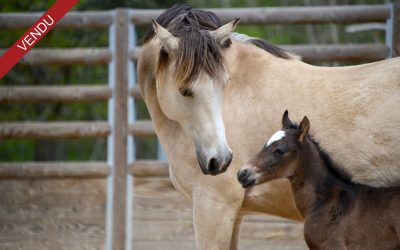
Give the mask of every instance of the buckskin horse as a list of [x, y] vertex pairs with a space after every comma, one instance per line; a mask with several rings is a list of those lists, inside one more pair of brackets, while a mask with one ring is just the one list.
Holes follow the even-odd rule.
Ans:
[[290, 109], [295, 119], [306, 113], [315, 123], [314, 130], [321, 144], [338, 164], [346, 167], [345, 171], [351, 176], [352, 181], [373, 186], [390, 186], [399, 182], [400, 178], [398, 149], [400, 144], [400, 59], [391, 59], [357, 66], [341, 67], [319, 67], [306, 64], [290, 53], [265, 41], [234, 33], [237, 19], [224, 25], [213, 12], [193, 9], [186, 5], [176, 5], [162, 13], [154, 22], [153, 27], [146, 33], [138, 64], [138, 81], [143, 98], [147, 106], [158, 136], [168, 157], [171, 180], [176, 189], [193, 201], [193, 219], [197, 249], [236, 249], [241, 221], [244, 215], [251, 213], [265, 213], [299, 221], [304, 220], [295, 205], [289, 182], [284, 179], [275, 180], [255, 187], [246, 191], [239, 184], [236, 176], [239, 169], [263, 144], [265, 135], [270, 134], [280, 125], [280, 110]]
[[238, 181], [246, 188], [279, 178], [287, 178], [290, 182], [297, 207], [305, 219], [304, 226], [304, 235], [307, 245], [311, 249], [400, 249], [400, 220], [398, 215], [400, 204], [400, 187], [375, 188], [364, 185], [356, 184], [351, 182], [349, 176], [342, 172], [343, 167], [339, 167], [332, 161], [330, 157], [309, 134], [310, 124], [309, 119], [305, 116], [299, 126], [292, 123], [286, 110], [282, 119], [282, 129], [278, 131], [269, 139], [267, 143], [238, 173]]

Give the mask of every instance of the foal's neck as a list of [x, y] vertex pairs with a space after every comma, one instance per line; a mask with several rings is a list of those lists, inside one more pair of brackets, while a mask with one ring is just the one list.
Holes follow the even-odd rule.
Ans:
[[334, 175], [328, 167], [326, 160], [322, 156], [320, 151], [313, 141], [307, 139], [301, 150], [299, 164], [293, 176], [289, 178], [293, 191], [296, 204], [302, 215], [306, 218], [308, 214], [312, 212], [314, 208], [332, 202], [336, 204], [341, 197], [337, 195], [339, 191], [348, 190], [349, 184]]

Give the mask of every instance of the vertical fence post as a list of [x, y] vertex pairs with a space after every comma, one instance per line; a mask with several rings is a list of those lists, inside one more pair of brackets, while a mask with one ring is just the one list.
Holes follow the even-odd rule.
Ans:
[[386, 22], [386, 44], [389, 50], [388, 58], [399, 56], [400, 56], [400, 0], [398, 0], [388, 4], [390, 12], [390, 15]]
[[387, 5], [389, 9], [389, 16], [387, 20], [386, 20], [385, 39], [385, 43], [388, 49], [388, 51], [387, 58], [391, 58], [393, 54], [393, 19], [394, 15], [393, 10], [393, 5], [392, 3], [388, 3]]
[[393, 13], [392, 22], [393, 20], [392, 27], [392, 57], [400, 56], [400, 0], [398, 0], [393, 3], [393, 8], [392, 15]]
[[161, 161], [167, 161], [167, 156], [158, 138], [157, 141], [157, 159]]
[[106, 249], [111, 250], [122, 250], [125, 246], [126, 209], [127, 159], [127, 137], [128, 133], [127, 120], [127, 104], [128, 90], [127, 92], [128, 80], [128, 25], [129, 19], [128, 10], [124, 9], [117, 9], [115, 12], [114, 21], [110, 29], [109, 46], [113, 56], [112, 60], [109, 65], [109, 84], [113, 91], [113, 95], [109, 104], [109, 120], [111, 128], [111, 134], [108, 139], [108, 162], [112, 167], [108, 182], [107, 217], [107, 230]]
[[[133, 223], [133, 196], [134, 192], [133, 187], [133, 176], [128, 171], [127, 176], [127, 183], [126, 187], [127, 191], [127, 209], [126, 229], [125, 250], [132, 250]], [[136, 33], [136, 28], [130, 19], [131, 15], [131, 11], [129, 12], [128, 31], [128, 49], [129, 55], [135, 49], [137, 40]], [[135, 87], [136, 83], [136, 68], [132, 58], [128, 59], [128, 94]], [[132, 164], [136, 159], [136, 150], [134, 136], [130, 133], [128, 133], [127, 160], [128, 166]], [[129, 94], [128, 97], [128, 126], [136, 121], [136, 102], [134, 97]]]

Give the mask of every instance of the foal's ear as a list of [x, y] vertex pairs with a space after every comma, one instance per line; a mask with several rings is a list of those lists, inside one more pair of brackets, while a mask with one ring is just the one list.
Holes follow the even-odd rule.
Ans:
[[294, 126], [294, 125], [289, 118], [288, 114], [288, 110], [285, 110], [285, 111], [282, 117], [282, 126], [284, 129], [288, 129]]
[[298, 143], [303, 144], [304, 144], [305, 140], [307, 137], [309, 131], [310, 125], [310, 123], [307, 117], [305, 116], [299, 126], [298, 131]]
[[210, 32], [211, 35], [218, 41], [222, 44], [228, 39], [230, 38], [230, 36], [236, 27], [238, 22], [239, 22], [239, 18], [237, 18], [232, 21], [222, 26], [215, 30], [211, 31]]
[[171, 34], [169, 31], [164, 28], [154, 20], [152, 20], [153, 24], [153, 29], [157, 36], [160, 40], [164, 48], [167, 52], [170, 52], [178, 49], [179, 39]]

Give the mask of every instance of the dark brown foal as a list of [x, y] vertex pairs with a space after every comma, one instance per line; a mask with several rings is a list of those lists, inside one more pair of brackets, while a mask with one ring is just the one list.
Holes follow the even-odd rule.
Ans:
[[238, 173], [238, 181], [246, 188], [271, 180], [284, 177], [289, 178], [297, 207], [305, 219], [304, 234], [306, 242], [310, 249], [400, 249], [400, 187], [386, 188], [373, 188], [366, 186], [352, 183], [349, 177], [344, 174], [339, 167], [334, 164], [329, 157], [308, 134], [310, 123], [306, 116], [298, 127], [290, 121], [287, 110], [282, 117], [283, 128], [272, 136], [259, 153], [246, 165], [242, 167]]

